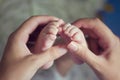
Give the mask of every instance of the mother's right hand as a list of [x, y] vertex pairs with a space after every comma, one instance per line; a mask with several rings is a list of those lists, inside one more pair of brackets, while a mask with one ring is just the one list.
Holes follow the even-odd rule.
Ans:
[[[112, 32], [107, 26], [98, 19], [96, 18], [92, 19], [80, 19], [74, 22], [73, 25], [77, 26], [78, 27], [83, 30], [83, 33], [88, 36], [87, 41], [89, 46], [89, 50], [88, 48], [83, 46], [79, 44], [70, 44], [68, 47], [70, 51], [75, 52], [73, 53], [80, 57], [80, 59], [82, 58], [86, 63], [90, 65], [97, 75], [101, 80], [120, 80], [120, 70], [119, 72], [120, 64], [120, 60], [119, 62], [120, 56], [120, 39], [114, 34]], [[74, 46], [71, 48], [70, 46]], [[75, 48], [73, 48], [73, 47], [77, 47]], [[75, 49], [77, 50], [74, 50]]]

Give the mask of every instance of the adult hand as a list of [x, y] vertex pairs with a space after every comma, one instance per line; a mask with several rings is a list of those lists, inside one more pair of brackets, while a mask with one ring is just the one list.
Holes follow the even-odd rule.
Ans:
[[[62, 46], [56, 46], [52, 47], [47, 50], [43, 52], [38, 53], [34, 53], [30, 50], [29, 49], [26, 45], [30, 35], [38, 26], [49, 23], [51, 21], [57, 20], [59, 19], [51, 16], [35, 16], [33, 17], [32, 17], [22, 24], [20, 28], [19, 28], [14, 32], [11, 34], [9, 38], [5, 49], [4, 52], [2, 59], [0, 63], [0, 80], [30, 80], [39, 68], [40, 68], [48, 62], [51, 61], [53, 61], [59, 57], [65, 54], [66, 52], [65, 48]], [[52, 55], [51, 53], [52, 51]]]
[[120, 70], [119, 72], [120, 64], [120, 60], [119, 62], [120, 56], [120, 40], [117, 36], [113, 34], [111, 30], [103, 23], [98, 19], [96, 18], [92, 19], [80, 19], [74, 22], [73, 25], [74, 25], [78, 27], [83, 30], [83, 33], [88, 36], [87, 40], [89, 48], [88, 50], [88, 48], [76, 43], [70, 43], [68, 46], [69, 51], [74, 52], [74, 54], [75, 54], [81, 59], [91, 66], [92, 68], [100, 79], [101, 80], [120, 80]]

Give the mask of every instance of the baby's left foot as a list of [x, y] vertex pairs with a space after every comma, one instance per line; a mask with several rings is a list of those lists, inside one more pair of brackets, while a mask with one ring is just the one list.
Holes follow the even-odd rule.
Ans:
[[[42, 31], [41, 31], [39, 36], [38, 37], [35, 47], [35, 51], [34, 49], [35, 53], [39, 53], [45, 51], [53, 46], [54, 43], [57, 37], [57, 35], [59, 31], [59, 26], [64, 22], [61, 20], [57, 21], [50, 22], [47, 26], [44, 27]], [[49, 62], [42, 67], [44, 69], [46, 69], [52, 66], [53, 62], [54, 61], [51, 61]]]
[[87, 46], [85, 38], [83, 33], [80, 29], [75, 26], [70, 24], [66, 24], [66, 25], [62, 27], [62, 32], [63, 30], [62, 37], [66, 40], [67, 44], [69, 42], [70, 43], [72, 41], [77, 42], [79, 44], [83, 44], [81, 45]]
[[[86, 41], [83, 33], [80, 29], [75, 26], [74, 26], [70, 24], [66, 24], [66, 25], [62, 27], [62, 32], [63, 30], [62, 36], [64, 39], [64, 41], [65, 39], [68, 46], [71, 42], [75, 42], [86, 47], [87, 47]], [[73, 52], [72, 55], [72, 56], [75, 61], [75, 62], [80, 63], [83, 61], [79, 59], [78, 61], [76, 54], [75, 56]]]

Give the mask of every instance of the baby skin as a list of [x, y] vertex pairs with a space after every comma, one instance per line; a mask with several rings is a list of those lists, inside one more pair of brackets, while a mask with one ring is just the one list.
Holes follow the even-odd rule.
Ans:
[[[55, 43], [57, 36], [58, 33], [65, 42], [65, 44], [64, 44], [66, 47], [67, 48], [70, 43], [75, 42], [75, 43], [80, 44], [86, 47], [87, 47], [86, 41], [84, 36], [81, 30], [75, 26], [74, 26], [70, 24], [63, 24], [65, 23], [61, 20], [57, 20], [59, 21], [54, 21], [49, 23], [48, 25], [44, 27], [39, 36], [39, 40], [38, 38], [37, 43], [39, 43], [39, 45], [36, 45], [35, 48], [36, 54], [38, 51], [38, 53], [46, 50], [53, 46], [54, 42]], [[76, 63], [80, 63], [83, 61], [79, 59], [79, 61], [76, 55], [73, 54], [75, 53], [70, 52], [73, 59]], [[49, 62], [43, 66], [43, 69], [46, 69], [52, 66], [53, 62], [54, 61], [51, 61]]]
[[[69, 44], [72, 43], [76, 43], [81, 45], [85, 47], [87, 47], [87, 44], [83, 33], [79, 28], [75, 26], [70, 24], [65, 24], [67, 25], [62, 26], [62, 32], [60, 33], [62, 38], [65, 40], [66, 44], [66, 48], [68, 48]], [[80, 59], [76, 56], [78, 55], [73, 54], [75, 53], [68, 50], [69, 52], [70, 54], [71, 52], [71, 56], [74, 61], [78, 64], [79, 64], [83, 63], [82, 59]]]

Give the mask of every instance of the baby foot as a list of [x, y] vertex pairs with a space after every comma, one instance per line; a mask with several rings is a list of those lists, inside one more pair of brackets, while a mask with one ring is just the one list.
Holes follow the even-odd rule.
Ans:
[[[39, 53], [48, 49], [51, 47], [52, 47], [52, 46], [54, 43], [57, 37], [57, 33], [59, 32], [59, 26], [64, 22], [61, 20], [57, 21], [55, 21], [50, 23], [46, 26], [45, 26], [38, 37], [38, 39], [35, 46], [35, 53]], [[42, 67], [44, 69], [46, 69], [52, 66], [53, 62], [52, 60], [51, 62], [49, 62]]]
[[[68, 46], [69, 44], [69, 43], [73, 41], [86, 47], [87, 47], [86, 41], [84, 35], [80, 29], [75, 26], [74, 26], [70, 24], [66, 24], [66, 25], [62, 27], [62, 32], [63, 30], [62, 36], [64, 39], [64, 41], [65, 39]], [[80, 64], [80, 63], [84, 62], [83, 61], [79, 59], [79, 61], [76, 55], [73, 54], [75, 53], [71, 53], [72, 57], [75, 62]]]

